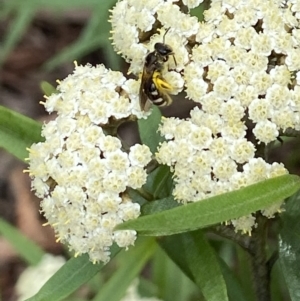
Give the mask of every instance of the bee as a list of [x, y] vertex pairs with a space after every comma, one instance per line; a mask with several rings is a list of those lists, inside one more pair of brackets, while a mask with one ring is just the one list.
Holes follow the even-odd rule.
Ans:
[[165, 33], [163, 37], [163, 43], [159, 43], [159, 42], [154, 45], [154, 51], [148, 53], [145, 59], [141, 81], [140, 89], [139, 94], [140, 104], [141, 110], [148, 111], [152, 103], [158, 106], [167, 106], [172, 103], [172, 99], [169, 94], [172, 90], [172, 86], [165, 80], [161, 74], [165, 64], [168, 60], [170, 55], [172, 55], [176, 66], [177, 65], [174, 54], [173, 49], [168, 45], [164, 43], [165, 36], [169, 29]]

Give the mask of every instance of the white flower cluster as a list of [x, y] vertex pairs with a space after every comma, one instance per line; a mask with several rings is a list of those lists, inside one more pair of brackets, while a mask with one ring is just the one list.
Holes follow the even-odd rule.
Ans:
[[176, 184], [173, 194], [177, 200], [184, 203], [198, 201], [205, 198], [241, 188], [266, 179], [272, 177], [287, 173], [286, 169], [281, 164], [275, 163], [271, 165], [267, 163], [261, 158], [254, 158], [255, 150], [255, 146], [245, 138], [245, 126], [241, 123], [235, 125], [234, 130], [228, 130], [218, 115], [206, 113], [196, 107], [191, 112], [191, 118], [184, 120], [176, 118], [164, 118], [159, 130], [166, 139], [160, 146], [156, 155], [158, 162], [172, 167]]
[[[141, 66], [143, 66], [145, 57], [148, 52], [153, 51], [155, 42], [164, 42], [172, 47], [176, 54], [176, 66], [173, 60], [169, 60], [170, 69], [182, 70], [189, 60], [189, 53], [185, 46], [188, 44], [188, 37], [196, 34], [199, 28], [197, 17], [192, 17], [181, 12], [178, 6], [173, 1], [155, 0], [150, 1], [146, 0], [125, 0], [118, 2], [111, 12], [112, 36], [111, 38], [116, 51], [122, 54], [126, 61], [130, 63], [130, 71], [136, 74], [141, 73]], [[142, 33], [147, 33], [157, 27], [157, 21], [165, 28], [172, 28], [165, 37], [165, 42], [163, 36], [166, 30], [162, 30], [158, 34], [152, 35], [151, 40], [144, 43], [140, 41]], [[191, 8], [200, 4], [203, 0], [189, 0], [184, 3]], [[181, 86], [179, 84], [172, 82], [173, 86]]]
[[[191, 118], [184, 120], [176, 118], [164, 118], [159, 130], [166, 139], [159, 147], [156, 157], [159, 163], [170, 166], [174, 176], [175, 186], [173, 193], [176, 200], [183, 203], [193, 202], [224, 193], [242, 188], [263, 180], [288, 173], [282, 164], [275, 163], [271, 164], [267, 163], [261, 158], [255, 158], [255, 146], [245, 138], [245, 127], [242, 122], [229, 126], [224, 123], [219, 115], [202, 111], [197, 107], [191, 111]], [[255, 224], [255, 218], [251, 216], [247, 216], [232, 222], [236, 230], [241, 230], [245, 232], [250, 233]], [[279, 205], [261, 212], [268, 217], [272, 217], [280, 209]]]
[[[282, 131], [291, 128], [300, 131], [300, 6], [298, 0], [211, 0], [209, 9], [204, 12], [204, 21], [200, 22], [186, 11], [199, 5], [203, 1], [162, 1], [120, 0], [111, 12], [113, 46], [131, 64], [130, 69], [136, 73], [141, 72], [145, 56], [149, 51], [153, 51], [155, 42], [165, 43], [173, 48], [177, 64], [170, 58], [165, 67], [178, 75], [184, 82], [186, 96], [201, 106], [192, 110], [189, 119], [185, 120], [174, 118], [164, 119], [159, 131], [167, 139], [160, 146], [156, 155], [159, 163], [169, 165], [174, 173], [175, 187], [173, 194], [177, 200], [184, 203], [195, 201], [252, 184], [265, 179], [287, 173], [286, 169], [280, 163], [268, 164], [261, 158], [255, 158], [256, 145], [262, 143], [267, 144], [277, 139]], [[248, 232], [255, 226], [255, 218], [251, 215], [232, 222], [237, 230]], [[270, 218], [281, 208], [279, 204], [261, 212]], [[178, 78], [174, 83], [180, 88], [176, 91], [181, 92]], [[169, 84], [175, 84], [168, 79]]]
[[51, 96], [45, 101], [45, 107], [49, 112], [57, 111], [58, 117], [43, 126], [42, 134], [45, 138], [45, 142], [32, 145], [29, 158], [29, 171], [32, 178], [32, 188], [38, 197], [42, 198], [41, 208], [50, 225], [54, 228], [59, 241], [68, 244], [70, 249], [75, 251], [76, 255], [88, 253], [92, 262], [101, 261], [105, 262], [109, 260], [110, 252], [109, 248], [114, 242], [121, 247], [126, 247], [134, 243], [136, 236], [135, 231], [112, 231], [116, 225], [139, 216], [140, 212], [140, 205], [132, 202], [125, 192], [126, 187], [139, 188], [146, 182], [147, 174], [144, 167], [150, 162], [152, 155], [148, 147], [143, 145], [133, 145], [126, 153], [122, 147], [121, 142], [118, 138], [106, 134], [100, 125], [108, 123], [111, 118], [117, 119], [125, 117], [140, 111], [136, 107], [135, 103], [131, 103], [123, 90], [129, 95], [130, 80], [126, 82], [124, 77], [118, 72], [109, 71], [102, 66], [94, 67], [76, 67], [75, 72], [60, 83], [58, 87], [58, 93]]
[[[255, 0], [212, 0], [210, 8], [204, 12], [204, 22], [200, 22], [194, 17], [184, 12], [178, 1], [162, 1], [120, 0], [111, 12], [112, 40], [115, 48], [131, 65], [129, 69], [135, 73], [141, 72], [145, 56], [149, 51], [153, 51], [155, 42], [164, 42], [172, 47], [175, 53], [177, 65], [170, 58], [166, 68], [176, 70], [178, 76], [171, 80], [167, 80], [170, 84], [178, 87], [177, 93], [181, 91], [182, 84], [180, 80], [184, 79], [187, 97], [201, 104], [204, 112], [217, 114], [229, 124], [239, 123], [242, 119], [250, 120], [253, 133], [258, 142], [268, 143], [275, 140], [279, 136], [279, 132], [288, 128], [300, 129], [300, 29], [300, 7], [297, 0], [267, 0], [263, 1]], [[183, 1], [184, 5], [189, 9], [197, 6], [203, 1]], [[164, 28], [157, 33], [158, 24]], [[165, 28], [171, 28], [165, 36]]]
[[[110, 118], [117, 119], [127, 118], [133, 115], [139, 118], [145, 118], [149, 113], [141, 112], [139, 104], [139, 82], [132, 79], [126, 80], [122, 73], [106, 69], [104, 65], [98, 65], [94, 67], [90, 65], [80, 66], [75, 62], [75, 69], [73, 73], [63, 80], [58, 82], [59, 84], [57, 88], [58, 93], [51, 95], [44, 104], [46, 109], [49, 113], [56, 111], [58, 115], [65, 117], [73, 118], [78, 116], [84, 121], [85, 117], [95, 124], [105, 125], [109, 123]], [[61, 126], [68, 126], [71, 128], [69, 119], [64, 118], [61, 122]]]
[[54, 256], [50, 254], [45, 254], [42, 259], [37, 266], [31, 266], [25, 269], [20, 276], [16, 284], [16, 293], [18, 297], [17, 301], [23, 301], [35, 295], [46, 282], [64, 265], [66, 261], [63, 257], [59, 256]]

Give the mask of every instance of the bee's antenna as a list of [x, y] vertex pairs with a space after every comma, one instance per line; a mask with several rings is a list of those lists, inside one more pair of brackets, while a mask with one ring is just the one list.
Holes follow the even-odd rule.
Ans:
[[163, 44], [165, 44], [165, 37], [168, 32], [171, 28], [170, 26], [165, 32], [163, 36]]

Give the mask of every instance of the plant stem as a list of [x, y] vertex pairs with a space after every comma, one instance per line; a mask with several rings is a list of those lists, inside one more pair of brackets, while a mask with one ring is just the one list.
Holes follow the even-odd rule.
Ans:
[[266, 253], [266, 218], [258, 214], [257, 217], [257, 228], [253, 230], [251, 240], [249, 246], [249, 252], [251, 260], [253, 277], [253, 283], [257, 301], [271, 301], [270, 286], [270, 271]]
[[236, 233], [232, 227], [228, 226], [220, 225], [212, 229], [213, 232], [233, 241], [240, 245], [249, 255], [251, 260], [253, 284], [257, 301], [271, 301], [270, 284], [270, 276], [272, 267], [277, 258], [276, 252], [269, 260], [267, 260], [266, 247], [266, 239], [267, 219], [259, 213], [257, 213], [256, 222], [257, 220], [257, 226], [252, 232], [252, 236]]

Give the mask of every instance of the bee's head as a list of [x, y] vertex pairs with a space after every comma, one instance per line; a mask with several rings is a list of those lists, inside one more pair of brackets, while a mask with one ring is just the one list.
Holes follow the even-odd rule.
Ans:
[[160, 55], [163, 57], [168, 57], [166, 56], [171, 55], [173, 54], [173, 50], [169, 45], [162, 43], [159, 42], [154, 45], [154, 47], [155, 51]]

